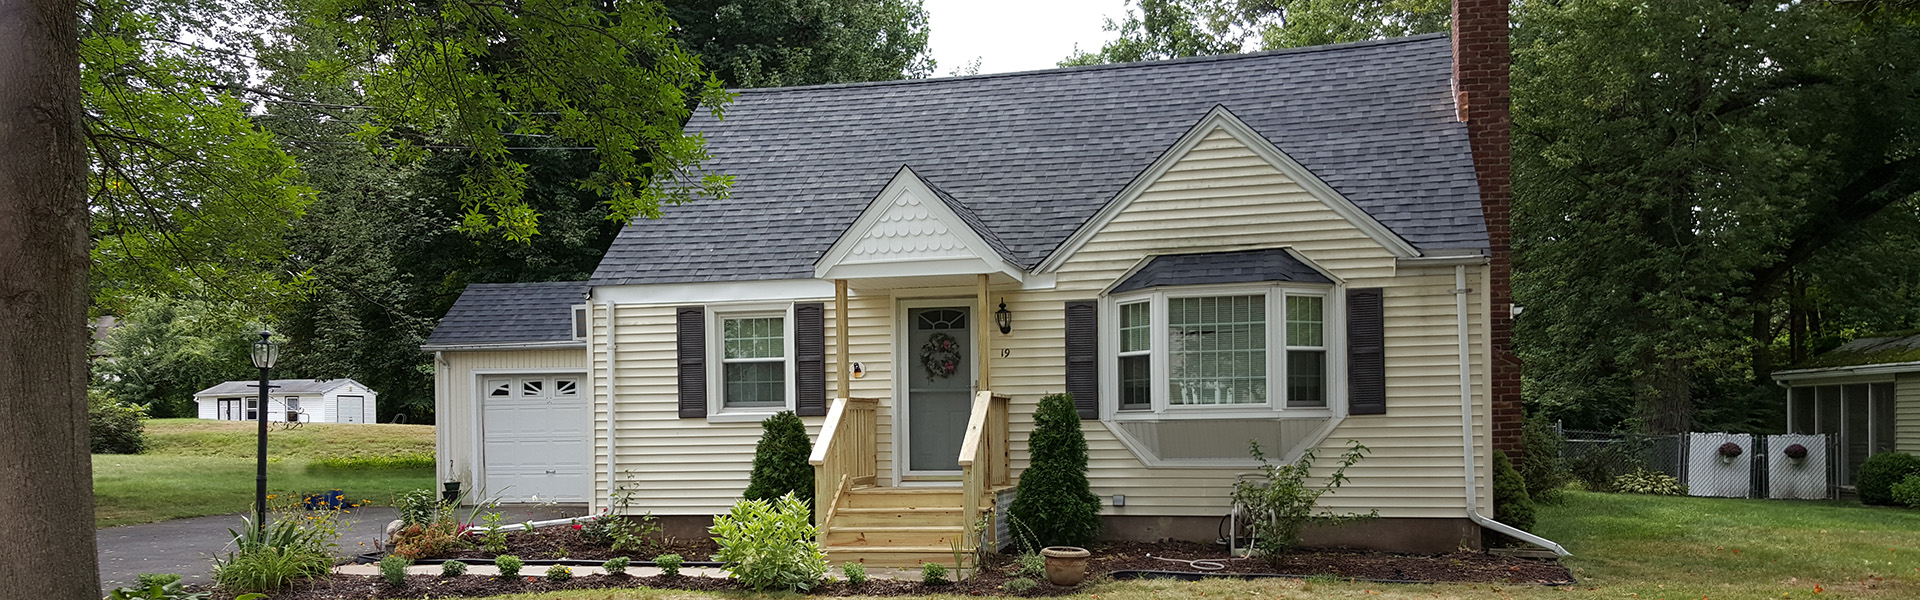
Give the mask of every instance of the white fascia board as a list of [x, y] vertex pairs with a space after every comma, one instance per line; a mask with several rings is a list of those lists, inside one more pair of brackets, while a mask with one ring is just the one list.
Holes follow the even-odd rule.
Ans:
[[666, 305], [753, 301], [773, 301], [820, 298], [831, 298], [834, 294], [834, 285], [831, 281], [818, 279], [782, 279], [778, 280], [762, 280], [598, 286], [591, 289], [592, 300], [622, 305]]
[[1465, 256], [1427, 256], [1396, 259], [1396, 268], [1446, 267], [1463, 266], [1481, 266], [1489, 263], [1488, 257], [1480, 255], [1469, 255]]
[[463, 351], [467, 350], [484, 351], [560, 349], [585, 348], [585, 342], [577, 340], [569, 341], [531, 342], [514, 342], [465, 344], [421, 345], [421, 351]]
[[1920, 361], [1907, 362], [1788, 370], [1776, 372], [1771, 377], [1777, 381], [1783, 382], [1855, 376], [1920, 372]]
[[1084, 224], [1032, 271], [1051, 274], [1145, 192], [1213, 131], [1224, 130], [1280, 171], [1299, 186], [1399, 258], [1410, 258], [1422, 255], [1411, 244], [1372, 217], [1231, 113], [1225, 106], [1217, 105], [1137, 177], [1107, 205]]
[[[1003, 273], [1017, 281], [1024, 281], [1026, 272], [1005, 261], [981, 236], [938, 197], [910, 167], [902, 166], [892, 179], [816, 263], [815, 277], [824, 280], [870, 277], [898, 277], [902, 276]], [[980, 266], [966, 272], [949, 272], [938, 270], [944, 267], [951, 268], [950, 259], [915, 260], [895, 262], [858, 263], [862, 265], [883, 265], [887, 268], [853, 271], [857, 273], [876, 273], [870, 275], [850, 274], [842, 268], [854, 265], [844, 263], [855, 247], [880, 220], [895, 199], [908, 194], [916, 196], [932, 217], [947, 227], [948, 231], [962, 242]]]

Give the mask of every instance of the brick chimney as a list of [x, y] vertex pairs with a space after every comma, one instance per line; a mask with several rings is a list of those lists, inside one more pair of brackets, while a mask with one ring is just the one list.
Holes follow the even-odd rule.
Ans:
[[1493, 446], [1518, 459], [1523, 422], [1520, 386], [1520, 362], [1513, 352], [1510, 240], [1511, 184], [1509, 67], [1511, 60], [1509, 44], [1509, 0], [1453, 0], [1452, 9], [1453, 79], [1459, 118], [1466, 124], [1478, 181], [1489, 241], [1491, 281], [1490, 298], [1492, 318], [1490, 333], [1494, 348], [1491, 381], [1493, 419], [1490, 428]]

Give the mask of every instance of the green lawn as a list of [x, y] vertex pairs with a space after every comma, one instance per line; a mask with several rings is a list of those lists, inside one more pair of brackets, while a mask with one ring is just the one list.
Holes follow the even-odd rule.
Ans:
[[[1569, 587], [1462, 585], [1387, 585], [1293, 580], [1105, 583], [1083, 590], [1078, 596], [1106, 600], [1146, 600], [1150, 598], [1262, 599], [1281, 598], [1375, 598], [1400, 599], [1510, 598], [1521, 599], [1725, 599], [1856, 598], [1893, 599], [1920, 597], [1920, 511], [1865, 507], [1852, 503], [1670, 498], [1573, 492], [1564, 505], [1542, 507], [1538, 532], [1565, 545], [1576, 556], [1566, 561], [1581, 582]], [[581, 600], [737, 597], [741, 595], [642, 590], [599, 590], [507, 597], [546, 600]]]
[[[255, 423], [167, 419], [148, 421], [149, 452], [141, 455], [94, 455], [93, 460], [97, 527], [150, 522], [176, 518], [250, 511], [254, 493], [256, 434]], [[432, 468], [334, 470], [312, 464], [327, 458], [433, 454], [433, 426], [374, 424], [307, 424], [292, 430], [269, 429], [269, 493], [279, 497], [269, 503], [288, 500], [300, 493], [340, 488], [353, 500], [389, 504], [394, 493], [434, 486]]]

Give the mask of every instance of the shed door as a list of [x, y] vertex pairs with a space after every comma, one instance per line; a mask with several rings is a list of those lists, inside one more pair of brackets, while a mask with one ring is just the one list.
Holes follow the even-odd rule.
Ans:
[[591, 439], [588, 429], [589, 403], [579, 386], [579, 376], [528, 376], [487, 378], [482, 383], [482, 427], [485, 473], [484, 498], [509, 502], [586, 502], [590, 483], [589, 446]]
[[336, 421], [340, 423], [364, 423], [364, 396], [337, 396]]

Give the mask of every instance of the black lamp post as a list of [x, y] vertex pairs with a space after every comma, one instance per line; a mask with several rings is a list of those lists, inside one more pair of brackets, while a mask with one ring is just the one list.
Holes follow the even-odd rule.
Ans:
[[259, 388], [257, 409], [254, 413], [258, 422], [257, 482], [256, 489], [256, 527], [259, 531], [264, 532], [267, 510], [267, 425], [269, 382], [269, 371], [277, 360], [278, 344], [270, 340], [271, 332], [262, 330], [260, 334], [260, 340], [254, 342], [251, 355], [253, 364], [259, 369]]

